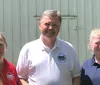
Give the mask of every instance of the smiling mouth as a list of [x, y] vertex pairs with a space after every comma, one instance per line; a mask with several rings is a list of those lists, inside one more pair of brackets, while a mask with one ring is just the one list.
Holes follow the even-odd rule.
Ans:
[[54, 33], [56, 32], [52, 31], [47, 32], [52, 35], [52, 34], [56, 34]]

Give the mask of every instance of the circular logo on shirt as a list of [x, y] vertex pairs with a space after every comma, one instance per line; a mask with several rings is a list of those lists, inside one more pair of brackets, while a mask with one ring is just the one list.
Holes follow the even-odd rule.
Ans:
[[6, 77], [9, 81], [13, 81], [14, 79], [14, 74], [10, 72], [8, 72], [7, 74], [6, 72]]
[[58, 60], [58, 61], [63, 62], [67, 61], [66, 60], [66, 55], [61, 53], [57, 56]]

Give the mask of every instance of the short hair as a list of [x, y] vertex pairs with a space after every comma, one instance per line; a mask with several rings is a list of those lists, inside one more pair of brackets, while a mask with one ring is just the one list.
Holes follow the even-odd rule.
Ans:
[[7, 48], [7, 43], [5, 38], [2, 32], [0, 32], [0, 34]]
[[60, 22], [60, 24], [62, 20], [60, 12], [56, 10], [46, 10], [46, 12], [45, 10], [40, 18], [40, 22], [44, 16], [53, 17], [58, 17]]
[[96, 36], [100, 35], [100, 28], [94, 28], [91, 32], [89, 37], [89, 41], [90, 41]]

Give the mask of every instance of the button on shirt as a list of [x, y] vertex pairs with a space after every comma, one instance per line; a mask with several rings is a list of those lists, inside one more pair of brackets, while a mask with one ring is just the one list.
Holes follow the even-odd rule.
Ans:
[[80, 76], [80, 67], [76, 53], [72, 45], [67, 42], [63, 41], [59, 39], [57, 39], [55, 44], [53, 48], [51, 49], [50, 49], [44, 45], [40, 38], [25, 45], [22, 49], [20, 53], [18, 62], [17, 67], [18, 76], [21, 78], [28, 79], [28, 81], [29, 85], [72, 85], [72, 78], [75, 77]]

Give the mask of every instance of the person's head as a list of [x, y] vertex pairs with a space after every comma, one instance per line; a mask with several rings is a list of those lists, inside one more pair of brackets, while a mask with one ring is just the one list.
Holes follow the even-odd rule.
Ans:
[[42, 36], [44, 36], [50, 38], [56, 38], [56, 37], [58, 34], [60, 30], [61, 24], [62, 19], [61, 18], [60, 12], [56, 10], [46, 10], [46, 12], [45, 10], [40, 18], [39, 27], [39, 28], [42, 34]]
[[0, 57], [5, 55], [7, 47], [7, 43], [5, 38], [3, 34], [3, 33], [0, 32]]
[[91, 32], [89, 38], [90, 36], [89, 42], [89, 46], [91, 51], [96, 55], [100, 55], [100, 29], [98, 28], [94, 28]]

